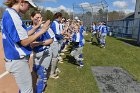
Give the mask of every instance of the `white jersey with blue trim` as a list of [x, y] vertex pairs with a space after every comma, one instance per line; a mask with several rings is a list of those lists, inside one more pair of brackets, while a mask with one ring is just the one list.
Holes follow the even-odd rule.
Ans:
[[59, 26], [60, 30], [60, 34], [64, 29], [64, 24], [62, 23], [60, 23], [60, 28]]
[[[53, 40], [55, 36], [51, 28], [49, 28], [47, 32], [46, 32], [42, 35], [35, 41], [40, 42], [41, 42], [52, 38]], [[33, 50], [35, 52], [40, 52], [46, 49], [48, 47], [41, 45], [40, 46], [34, 47]], [[28, 31], [32, 29], [34, 27], [31, 26], [27, 28]], [[35, 33], [41, 30], [41, 26], [38, 30], [37, 29]]]
[[2, 37], [4, 52], [6, 58], [9, 59], [14, 60], [22, 58], [28, 55], [30, 55], [31, 51], [31, 48], [29, 46], [25, 47], [20, 44], [20, 41], [24, 39], [27, 39], [28, 38], [28, 34], [26, 30], [26, 26], [23, 23], [20, 17], [17, 12], [13, 9], [11, 8], [7, 8], [3, 14], [2, 21]]
[[93, 25], [92, 28], [93, 31], [97, 31], [98, 29], [99, 28], [95, 25]]
[[82, 33], [78, 32], [78, 33], [75, 32], [72, 37], [72, 41], [75, 42], [79, 42], [79, 46], [84, 46], [85, 41], [84, 40], [84, 35], [83, 37]]

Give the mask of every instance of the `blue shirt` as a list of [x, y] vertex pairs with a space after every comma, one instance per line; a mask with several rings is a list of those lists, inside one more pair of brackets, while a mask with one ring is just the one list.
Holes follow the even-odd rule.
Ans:
[[107, 34], [108, 33], [108, 29], [107, 26], [103, 25], [102, 24], [101, 33], [103, 34]]
[[[52, 29], [49, 28], [47, 32], [42, 35], [35, 41], [40, 42], [53, 38], [54, 38], [55, 35], [54, 34], [52, 30]], [[35, 47], [33, 49], [34, 52], [40, 52], [46, 49], [47, 49], [47, 47], [42, 45]], [[28, 31], [32, 29], [34, 27], [31, 26], [27, 28]], [[41, 26], [38, 30], [37, 29], [35, 33], [41, 30]]]
[[28, 55], [30, 55], [30, 54], [32, 50], [29, 46], [25, 47], [20, 44], [20, 41], [28, 38], [28, 33], [27, 35], [26, 27], [23, 23], [20, 16], [18, 14], [15, 10], [11, 8], [7, 8], [3, 14], [2, 21], [2, 37], [4, 52], [6, 58], [12, 60], [14, 60], [22, 58]]
[[60, 30], [60, 25], [57, 19], [55, 19], [52, 23], [50, 27], [53, 31], [55, 35], [56, 40], [55, 38], [54, 41], [58, 41], [63, 39], [64, 38], [62, 34], [61, 36], [61, 30], [60, 32], [61, 28]]
[[103, 25], [99, 25], [98, 28], [98, 32], [101, 32], [102, 26]]

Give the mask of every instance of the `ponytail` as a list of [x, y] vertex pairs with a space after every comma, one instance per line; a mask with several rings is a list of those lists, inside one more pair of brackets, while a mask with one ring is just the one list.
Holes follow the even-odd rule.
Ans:
[[9, 7], [11, 7], [15, 4], [18, 3], [19, 0], [6, 0], [8, 1], [4, 2], [4, 6], [5, 5]]

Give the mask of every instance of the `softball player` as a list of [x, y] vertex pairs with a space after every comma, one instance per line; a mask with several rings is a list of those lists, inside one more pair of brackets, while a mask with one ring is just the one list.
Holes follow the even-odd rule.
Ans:
[[[50, 45], [53, 41], [54, 36], [55, 36], [52, 30], [49, 28], [47, 32], [40, 36], [36, 41], [29, 45], [31, 45], [33, 49], [33, 60], [34, 64], [33, 67], [34, 72], [38, 75], [38, 79], [36, 87], [36, 93], [41, 93], [45, 90], [46, 84], [47, 79], [48, 69], [49, 68], [52, 57], [52, 51]], [[40, 12], [38, 11], [34, 11], [33, 13], [32, 11], [31, 18], [33, 22], [33, 26], [32, 26], [29, 27], [28, 30], [32, 29], [33, 27], [34, 26], [37, 25], [37, 22], [42, 21], [42, 17]], [[41, 25], [36, 31], [35, 33], [39, 31], [40, 31], [41, 27]]]
[[57, 68], [58, 58], [58, 53], [61, 48], [61, 44], [64, 37], [63, 36], [64, 32], [69, 28], [65, 27], [63, 31], [60, 31], [60, 22], [62, 19], [62, 13], [58, 12], [54, 14], [54, 20], [51, 25], [52, 26], [50, 26], [53, 31], [55, 35], [55, 37], [54, 41], [51, 46], [52, 47], [53, 55], [52, 62], [51, 63], [51, 67], [50, 78], [56, 78], [57, 75], [56, 70], [59, 72], [61, 71]]
[[101, 39], [100, 37], [101, 48], [105, 48], [106, 44], [106, 41], [105, 41], [107, 33], [108, 33], [108, 29], [105, 23], [106, 22], [101, 23], [103, 24], [101, 28]]
[[58, 53], [60, 49], [60, 42], [63, 38], [63, 36], [61, 34], [59, 22], [62, 20], [62, 14], [58, 12], [58, 14], [57, 12], [54, 16], [54, 20], [51, 25], [51, 29], [52, 29], [55, 35], [55, 37], [54, 41], [51, 45], [53, 54], [51, 65], [50, 79], [51, 78], [58, 78], [58, 76], [56, 72], [58, 60]]
[[[42, 28], [41, 31], [36, 33], [36, 34], [29, 36], [26, 30], [26, 26], [23, 24], [20, 16], [19, 13], [21, 13], [25, 14], [29, 9], [31, 5], [35, 7], [36, 7], [32, 0], [9, 0], [5, 2], [5, 5], [8, 6], [8, 7], [3, 14], [2, 21], [2, 37], [4, 52], [5, 58], [6, 64], [5, 62], [6, 70], [9, 72], [13, 75], [20, 90], [20, 93], [33, 93], [32, 82], [31, 74], [28, 63], [28, 58], [32, 50], [31, 49], [28, 45], [32, 42], [36, 40], [39, 36], [46, 32], [47, 29], [50, 22], [51, 21], [47, 21]], [[38, 27], [38, 25], [32, 29], [33, 33]]]
[[98, 42], [97, 31], [98, 30], [95, 22], [93, 22], [92, 28], [92, 32], [91, 41], [92, 44], [94, 36], [96, 36], [96, 39]]
[[102, 26], [103, 25], [102, 22], [99, 22], [99, 24], [97, 28], [97, 41], [99, 45], [101, 44], [100, 40], [101, 36], [101, 32]]
[[75, 29], [75, 31], [72, 37], [72, 42], [74, 43], [74, 47], [71, 53], [71, 56], [73, 56], [79, 64], [81, 68], [82, 67], [84, 66], [84, 65], [82, 61], [83, 57], [83, 56], [82, 52], [85, 41], [84, 42], [84, 37], [82, 33], [80, 33], [80, 28], [79, 24], [76, 24], [75, 27], [74, 31]]

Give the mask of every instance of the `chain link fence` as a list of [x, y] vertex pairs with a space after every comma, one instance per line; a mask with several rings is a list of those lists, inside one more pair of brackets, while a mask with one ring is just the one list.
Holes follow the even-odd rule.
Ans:
[[105, 22], [108, 20], [108, 5], [106, 1], [107, 0], [98, 0], [100, 1], [91, 3], [87, 2], [79, 4], [73, 4], [73, 20], [76, 16], [77, 17], [81, 20], [83, 21], [84, 25], [87, 29], [90, 29], [90, 27], [93, 21], [94, 22], [106, 21]]
[[109, 28], [109, 32], [111, 36], [117, 37], [121, 37], [124, 38], [122, 37], [134, 39], [138, 41], [139, 44], [140, 38], [140, 19], [132, 19], [134, 18], [130, 19], [122, 20], [108, 21], [107, 24]]

